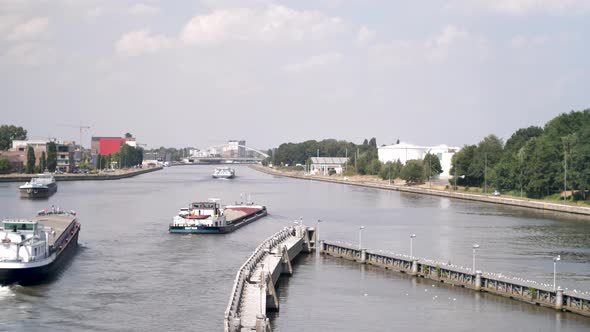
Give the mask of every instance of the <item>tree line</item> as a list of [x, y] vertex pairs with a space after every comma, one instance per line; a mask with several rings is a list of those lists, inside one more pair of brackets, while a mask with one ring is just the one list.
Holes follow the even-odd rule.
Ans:
[[503, 191], [513, 191], [534, 198], [544, 197], [563, 191], [572, 191], [576, 199], [585, 199], [590, 186], [590, 109], [560, 114], [541, 127], [534, 126], [518, 129], [505, 143], [495, 135], [489, 135], [476, 145], [467, 145], [453, 156], [451, 174], [456, 174], [457, 184], [463, 186], [491, 187]]
[[369, 140], [365, 139], [362, 144], [357, 144], [343, 140], [327, 139], [319, 141], [311, 140], [300, 143], [283, 143], [276, 149], [272, 149], [268, 151], [269, 158], [264, 160], [262, 164], [285, 165], [310, 164], [310, 158], [315, 156], [334, 157], [349, 157], [346, 167], [345, 175], [375, 175], [385, 179], [392, 179], [401, 178], [412, 184], [422, 183], [427, 179], [442, 173], [442, 168], [437, 155], [427, 154], [423, 160], [412, 160], [404, 165], [399, 161], [383, 163], [378, 158], [378, 151], [376, 137]]
[[141, 147], [135, 147], [125, 144], [123, 144], [118, 152], [116, 152], [110, 155], [97, 155], [96, 164], [97, 169], [103, 169], [110, 168], [113, 163], [117, 164], [119, 168], [126, 168], [131, 167], [142, 164], [144, 151]]

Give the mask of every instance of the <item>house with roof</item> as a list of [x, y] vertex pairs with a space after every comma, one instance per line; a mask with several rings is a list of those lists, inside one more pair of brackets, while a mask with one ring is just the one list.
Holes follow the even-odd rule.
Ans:
[[342, 174], [345, 169], [349, 158], [335, 157], [311, 157], [310, 173], [316, 175], [316, 174], [323, 175], [330, 175], [333, 171], [336, 174]]

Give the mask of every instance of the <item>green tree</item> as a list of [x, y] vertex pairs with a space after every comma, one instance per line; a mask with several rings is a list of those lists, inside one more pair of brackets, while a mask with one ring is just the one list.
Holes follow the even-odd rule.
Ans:
[[388, 162], [384, 164], [380, 171], [379, 175], [383, 180], [387, 180], [389, 179], [393, 180], [399, 177], [400, 175], [401, 170], [403, 166], [401, 162], [398, 160], [394, 162]]
[[486, 180], [492, 180], [489, 176], [491, 171], [500, 160], [502, 158], [503, 148], [503, 143], [501, 139], [494, 135], [489, 135], [482, 140], [478, 145], [472, 160], [467, 170], [467, 176], [470, 180], [472, 185], [479, 186], [483, 186]]
[[13, 140], [27, 140], [27, 131], [21, 127], [17, 127], [13, 125], [0, 125], [0, 150], [6, 150], [10, 148]]
[[506, 142], [505, 151], [512, 154], [516, 154], [522, 148], [523, 148], [530, 139], [543, 135], [543, 129], [539, 127], [533, 126], [529, 126], [531, 127], [518, 129]]
[[[477, 145], [466, 145], [459, 151], [453, 155], [452, 160], [452, 166], [450, 171], [453, 177], [450, 181], [454, 184], [456, 179], [457, 185], [464, 186], [472, 186], [477, 183], [479, 183], [479, 178], [470, 176], [469, 169], [473, 161], [477, 151]], [[455, 179], [455, 174], [459, 178]]]
[[40, 158], [39, 165], [40, 172], [44, 172], [47, 166], [46, 154], [43, 150]]
[[384, 164], [377, 159], [374, 159], [368, 164], [367, 169], [367, 174], [374, 175], [379, 175], [380, 172], [383, 165]]
[[572, 187], [580, 191], [581, 198], [585, 200], [587, 196], [587, 191], [590, 190], [590, 127], [586, 127], [577, 133], [574, 146], [571, 153], [570, 176]]
[[495, 187], [501, 190], [510, 190], [521, 189], [523, 177], [524, 165], [524, 147], [529, 140], [543, 135], [543, 128], [532, 126], [527, 128], [522, 128], [518, 130], [507, 140], [501, 160], [494, 167], [490, 173], [491, 181]]
[[56, 170], [57, 166], [57, 147], [55, 143], [56, 142], [50, 142], [48, 143], [47, 144], [47, 158], [46, 165], [47, 163], [47, 168], [50, 172], [54, 172]]
[[560, 184], [563, 178], [562, 164], [558, 147], [547, 137], [539, 137], [530, 140], [525, 146], [524, 151], [524, 165], [525, 163], [523, 184], [528, 196], [537, 197], [547, 196], [560, 189]]
[[406, 181], [406, 183], [411, 184], [423, 183], [424, 179], [424, 168], [422, 164], [422, 161], [418, 160], [408, 160], [401, 170], [400, 178]]
[[369, 144], [372, 147], [376, 149], [377, 147], [377, 145], [376, 138], [374, 137], [370, 139]]
[[427, 153], [424, 157], [422, 164], [424, 168], [424, 176], [427, 178], [435, 176], [437, 176], [443, 172], [442, 166], [441, 166], [439, 158], [435, 155], [430, 153]]
[[6, 173], [10, 172], [11, 168], [12, 168], [9, 160], [5, 158], [1, 158], [0, 156], [0, 173]]
[[30, 174], [35, 172], [36, 170], [35, 166], [36, 164], [36, 158], [34, 152], [34, 150], [32, 146], [28, 146], [27, 151], [27, 159], [25, 171]]

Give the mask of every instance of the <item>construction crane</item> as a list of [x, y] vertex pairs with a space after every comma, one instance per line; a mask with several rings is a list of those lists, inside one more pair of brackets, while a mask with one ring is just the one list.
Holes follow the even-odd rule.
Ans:
[[80, 148], [80, 152], [81, 151], [83, 150], [82, 143], [82, 133], [84, 129], [88, 129], [92, 128], [90, 126], [80, 125], [75, 125], [63, 124], [58, 125], [64, 127], [79, 128], [79, 140], [78, 144]]

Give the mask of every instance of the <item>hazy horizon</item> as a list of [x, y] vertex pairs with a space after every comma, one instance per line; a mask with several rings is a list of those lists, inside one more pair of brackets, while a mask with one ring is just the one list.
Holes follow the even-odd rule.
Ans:
[[258, 0], [144, 1], [0, 0], [0, 96], [3, 102], [2, 123], [24, 126], [32, 140], [51, 137], [79, 141], [79, 129], [65, 125], [89, 125], [81, 143], [89, 148], [91, 136], [122, 136], [128, 131], [149, 147], [206, 147], [234, 139], [247, 140], [247, 145], [257, 148], [275, 147], [282, 143], [331, 138], [358, 143], [375, 136], [379, 145], [402, 141], [424, 145], [446, 144], [456, 146], [475, 144], [490, 133], [506, 140], [518, 127], [541, 126], [560, 113], [589, 108], [590, 51], [590, 0], [449, 0], [394, 3], [383, 0], [326, 0], [274, 1]]

